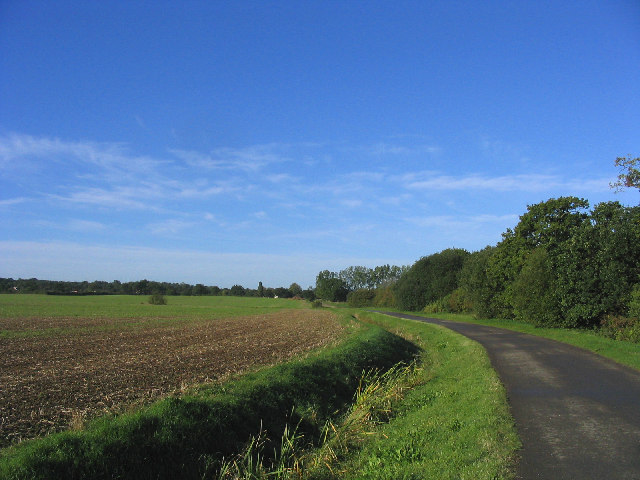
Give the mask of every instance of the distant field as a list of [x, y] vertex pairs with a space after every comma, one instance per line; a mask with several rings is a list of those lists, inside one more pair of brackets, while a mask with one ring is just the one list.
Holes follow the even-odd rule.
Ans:
[[0, 447], [81, 423], [82, 419], [156, 399], [194, 384], [215, 380], [256, 366], [275, 363], [305, 351], [331, 343], [345, 331], [331, 312], [307, 309], [307, 302], [254, 298], [222, 297], [169, 297], [167, 306], [148, 305], [146, 296], [111, 296], [65, 297], [38, 295], [0, 295], [0, 415], [2, 430]]

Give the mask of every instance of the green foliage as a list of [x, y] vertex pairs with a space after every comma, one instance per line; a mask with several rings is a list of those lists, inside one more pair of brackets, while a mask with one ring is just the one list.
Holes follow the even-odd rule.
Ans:
[[375, 296], [373, 302], [374, 306], [381, 307], [396, 308], [397, 304], [394, 291], [394, 284], [390, 284], [383, 287], [378, 288], [375, 292]]
[[232, 296], [245, 296], [246, 292], [244, 287], [240, 285], [233, 285], [228, 293]]
[[303, 291], [303, 290], [300, 285], [294, 282], [290, 286], [288, 290], [289, 290], [290, 294], [292, 297], [297, 296], [301, 296]]
[[515, 227], [506, 231], [498, 245], [462, 256], [463, 265], [456, 264], [451, 249], [420, 259], [397, 282], [395, 292], [398, 308], [432, 313], [473, 311], [478, 318], [516, 318], [539, 325], [594, 328], [607, 315], [626, 316], [630, 306], [631, 290], [640, 278], [640, 207], [624, 207], [618, 202], [599, 203], [591, 212], [587, 200], [574, 197], [559, 197], [529, 206]]
[[346, 301], [349, 291], [346, 282], [338, 277], [336, 273], [325, 270], [317, 274], [315, 295], [319, 298], [329, 301], [336, 302], [342, 302]]
[[429, 304], [422, 310], [426, 313], [466, 313], [472, 311], [472, 305], [471, 300], [464, 289], [458, 287], [455, 291]]
[[422, 310], [427, 304], [445, 296], [450, 293], [458, 287], [458, 276], [465, 260], [469, 254], [463, 249], [448, 249], [441, 252], [420, 259], [399, 279], [395, 286], [395, 293], [398, 307], [404, 310], [415, 311]]
[[347, 297], [347, 302], [349, 306], [354, 307], [364, 307], [373, 306], [375, 295], [375, 291], [367, 289], [359, 289], [349, 293]]
[[316, 298], [315, 293], [312, 289], [308, 289], [302, 291], [301, 295], [304, 299], [308, 301], [312, 301]]
[[398, 280], [406, 269], [406, 267], [393, 266], [386, 264], [387, 265], [377, 266], [373, 269], [362, 266], [351, 266], [339, 272], [335, 275], [346, 283], [348, 290], [368, 289], [371, 290], [393, 283]]
[[154, 305], [166, 305], [167, 303], [165, 296], [160, 293], [155, 293], [149, 297], [149, 304]]
[[615, 160], [615, 164], [619, 169], [620, 172], [615, 183], [610, 184], [611, 187], [616, 189], [616, 191], [620, 191], [626, 188], [636, 188], [640, 189], [640, 157], [633, 158], [629, 156], [627, 157], [619, 157]]
[[322, 305], [322, 300], [313, 300], [311, 303], [311, 307], [314, 308], [322, 308], [323, 304]]
[[637, 282], [640, 275], [640, 207], [624, 207], [617, 202], [606, 202], [597, 205], [591, 213], [589, 220], [576, 229], [572, 238], [563, 244], [553, 259], [554, 267], [557, 278], [556, 294], [560, 302], [565, 326], [596, 327], [605, 314], [625, 315], [628, 307], [628, 300], [633, 285]]
[[500, 291], [505, 289], [500, 286], [488, 268], [493, 264], [492, 257], [496, 251], [496, 247], [489, 246], [482, 250], [474, 252], [469, 255], [465, 261], [459, 277], [460, 287], [464, 292], [465, 296], [470, 303], [470, 307], [479, 318], [489, 318], [495, 316], [502, 316], [497, 313], [501, 311]]
[[628, 313], [629, 317], [640, 319], [640, 284], [636, 284], [633, 288], [630, 294]]
[[555, 295], [555, 276], [552, 269], [548, 253], [544, 247], [539, 247], [531, 252], [527, 258], [521, 270], [512, 285], [512, 301], [516, 319], [542, 326], [562, 326], [559, 304]]
[[609, 315], [601, 322], [600, 333], [607, 337], [622, 341], [627, 341], [636, 343], [640, 343], [640, 320], [636, 317], [632, 318]]

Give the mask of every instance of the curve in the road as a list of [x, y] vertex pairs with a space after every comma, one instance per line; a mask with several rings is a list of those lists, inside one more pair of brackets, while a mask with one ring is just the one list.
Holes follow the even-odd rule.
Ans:
[[388, 315], [441, 325], [477, 341], [484, 346], [507, 391], [512, 413], [523, 445], [517, 475], [520, 479], [631, 479], [640, 480], [640, 372], [624, 366], [582, 349], [552, 340], [508, 330], [467, 323], [447, 321], [391, 312], [380, 312]]

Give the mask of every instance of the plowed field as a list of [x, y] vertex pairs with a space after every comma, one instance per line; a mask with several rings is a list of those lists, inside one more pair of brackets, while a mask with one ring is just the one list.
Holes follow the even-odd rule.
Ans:
[[329, 311], [295, 309], [266, 314], [219, 319], [171, 323], [164, 319], [156, 323], [151, 319], [136, 328], [128, 327], [127, 318], [0, 318], [0, 330], [32, 331], [46, 327], [47, 335], [30, 335], [0, 338], [0, 447], [55, 431], [67, 429], [85, 419], [105, 412], [116, 411], [179, 391], [190, 385], [216, 380], [258, 365], [272, 364], [313, 348], [328, 344], [339, 337], [344, 330]]

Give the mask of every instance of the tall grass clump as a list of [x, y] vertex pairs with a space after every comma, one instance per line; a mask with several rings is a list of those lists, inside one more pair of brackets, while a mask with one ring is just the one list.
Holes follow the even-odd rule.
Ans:
[[328, 475], [333, 475], [338, 463], [352, 452], [356, 452], [369, 437], [375, 434], [375, 429], [393, 417], [395, 408], [409, 390], [419, 383], [421, 376], [415, 362], [408, 364], [402, 362], [385, 371], [374, 369], [362, 373], [355, 395], [353, 403], [345, 414], [338, 418], [326, 420], [319, 442], [306, 438], [300, 431], [299, 425], [293, 428], [287, 426], [272, 456], [266, 454], [265, 449], [268, 442], [262, 430], [259, 435], [252, 437], [247, 446], [241, 453], [222, 463], [217, 480], [258, 479], [274, 478], [284, 480], [303, 478], [323, 478]]

